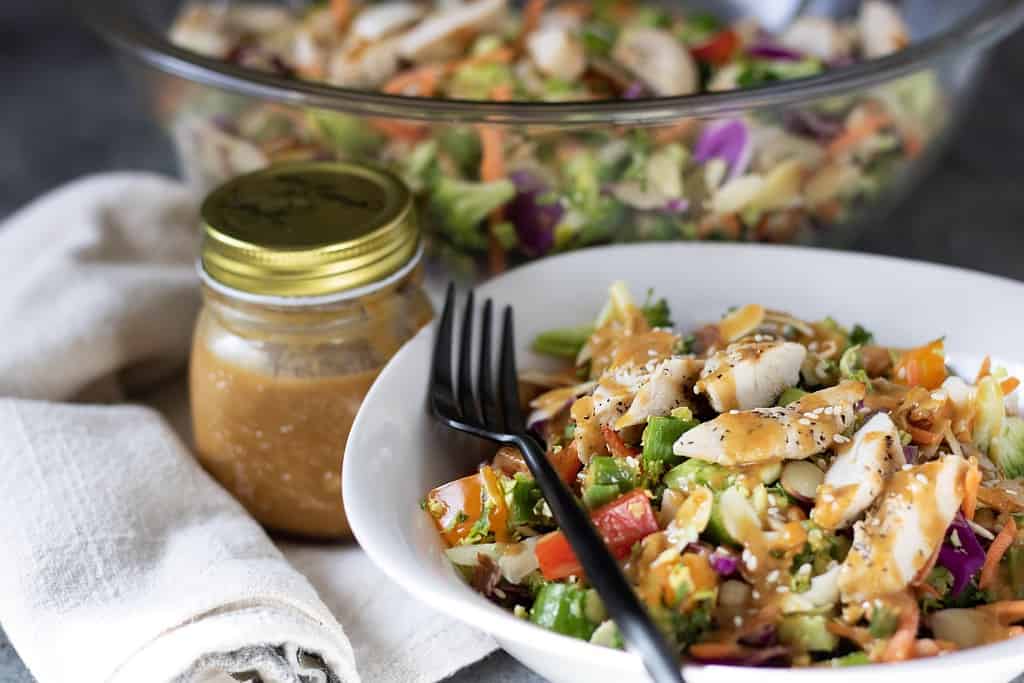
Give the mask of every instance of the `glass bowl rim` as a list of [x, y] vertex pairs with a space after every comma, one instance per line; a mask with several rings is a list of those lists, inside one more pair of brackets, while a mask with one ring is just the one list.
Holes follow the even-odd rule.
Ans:
[[748, 110], [790, 105], [858, 90], [920, 70], [948, 53], [986, 47], [1013, 32], [1024, 20], [1024, 0], [987, 0], [979, 10], [947, 29], [891, 55], [824, 72], [820, 75], [738, 90], [659, 98], [573, 102], [496, 102], [401, 96], [290, 79], [230, 64], [173, 45], [170, 40], [144, 26], [119, 0], [95, 0], [75, 3], [77, 14], [102, 38], [141, 62], [183, 79], [241, 95], [299, 107], [335, 110], [358, 115], [430, 122], [500, 123], [510, 125], [552, 124], [557, 125], [654, 125], [670, 123], [683, 118], [705, 118], [735, 115]]

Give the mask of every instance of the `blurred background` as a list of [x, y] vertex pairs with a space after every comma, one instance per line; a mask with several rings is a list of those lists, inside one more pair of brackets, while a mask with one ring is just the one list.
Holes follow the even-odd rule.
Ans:
[[[111, 51], [77, 23], [60, 0], [38, 0], [32, 3], [7, 2], [0, 11], [0, 74], [6, 90], [0, 116], [0, 218], [5, 217], [38, 194], [68, 180], [91, 172], [133, 169], [172, 173], [175, 166], [171, 144], [148, 115], [141, 94], [133, 92]], [[1024, 279], [1024, 254], [1019, 237], [1024, 221], [1024, 94], [1024, 34], [1019, 33], [1002, 43], [994, 52], [978, 86], [972, 108], [938, 166], [905, 203], [882, 224], [875, 225], [853, 245], [855, 249], [953, 264]]]
[[[170, 143], [146, 111], [141, 94], [133, 92], [112, 52], [79, 24], [60, 0], [6, 1], [0, 9], [0, 78], [5, 90], [0, 115], [0, 221], [42, 192], [87, 173], [115, 170], [147, 170], [171, 174], [176, 166]], [[998, 46], [982, 76], [971, 109], [935, 170], [885, 222], [873, 226], [854, 244], [855, 249], [958, 265], [1024, 280], [1024, 87], [1024, 34], [1019, 33]], [[459, 676], [460, 680], [528, 680], [501, 654]], [[0, 630], [0, 683], [20, 683], [31, 680]]]

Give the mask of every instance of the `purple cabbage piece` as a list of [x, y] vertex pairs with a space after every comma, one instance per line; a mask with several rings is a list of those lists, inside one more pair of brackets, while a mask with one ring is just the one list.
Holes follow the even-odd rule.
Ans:
[[766, 648], [754, 650], [742, 657], [736, 658], [712, 658], [695, 660], [704, 665], [743, 666], [751, 667], [768, 666], [787, 666], [791, 654], [789, 648], [782, 646], [775, 646]]
[[688, 210], [690, 205], [688, 200], [684, 198], [675, 198], [667, 201], [664, 208], [666, 212], [673, 213], [684, 213]]
[[844, 124], [842, 119], [808, 109], [788, 110], [783, 117], [786, 128], [792, 132], [801, 135], [814, 138], [820, 141], [825, 141], [835, 138], [843, 131]]
[[917, 463], [919, 452], [919, 447], [915, 445], [908, 445], [903, 447], [903, 452], [906, 463], [912, 465]]
[[709, 555], [709, 561], [713, 569], [720, 575], [724, 577], [730, 576], [738, 570], [739, 564], [738, 558], [733, 554], [720, 550], [716, 550]]
[[642, 99], [647, 96], [647, 90], [644, 84], [639, 81], [632, 81], [622, 93], [623, 99], [630, 100]]
[[731, 119], [706, 125], [702, 131], [694, 148], [694, 160], [699, 163], [705, 163], [713, 158], [721, 158], [727, 163], [729, 170], [726, 179], [731, 179], [742, 174], [750, 164], [752, 152], [752, 145], [747, 125], [741, 119]]
[[[985, 561], [985, 553], [973, 530], [961, 514], [957, 513], [947, 532], [945, 540], [940, 548], [937, 563], [949, 570], [953, 577], [952, 596], [956, 597], [960, 594], [970, 581], [981, 569]], [[959, 541], [959, 548], [952, 541], [952, 537], [954, 530]]]
[[746, 51], [750, 56], [762, 59], [786, 61], [797, 61], [802, 59], [806, 56], [802, 52], [777, 43], [762, 39], [750, 46]]
[[773, 647], [779, 644], [778, 637], [778, 631], [776, 625], [771, 623], [765, 623], [740, 637], [738, 642], [744, 646], [760, 648]]
[[517, 189], [517, 193], [506, 209], [506, 216], [514, 225], [522, 250], [532, 256], [543, 256], [554, 246], [554, 229], [563, 216], [564, 209], [557, 203], [547, 204], [540, 203], [539, 198], [549, 190], [545, 182], [528, 171], [521, 170], [512, 172], [509, 177]]

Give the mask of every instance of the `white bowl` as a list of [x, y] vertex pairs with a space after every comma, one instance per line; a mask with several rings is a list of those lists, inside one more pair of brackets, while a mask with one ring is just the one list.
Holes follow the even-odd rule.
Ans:
[[[914, 346], [944, 335], [955, 364], [967, 373], [985, 353], [1014, 363], [1024, 360], [1020, 345], [1024, 335], [1024, 283], [938, 265], [874, 256], [791, 247], [701, 244], [653, 244], [593, 249], [545, 260], [517, 269], [478, 288], [477, 295], [515, 306], [520, 369], [544, 363], [528, 351], [529, 341], [539, 330], [589, 322], [605, 301], [608, 286], [614, 279], [625, 279], [638, 298], [649, 288], [668, 299], [676, 326], [683, 330], [717, 318], [730, 306], [756, 301], [812, 320], [829, 315], [847, 324], [862, 323], [883, 343]], [[630, 653], [596, 646], [536, 627], [492, 604], [469, 588], [447, 562], [431, 519], [418, 505], [431, 487], [469, 473], [489, 448], [436, 425], [425, 412], [425, 393], [433, 333], [432, 325], [408, 343], [384, 369], [359, 413], [348, 442], [343, 469], [343, 493], [349, 521], [362, 548], [387, 576], [431, 607], [493, 635], [503, 648], [533, 670], [556, 683], [573, 681], [614, 682], [645, 679], [640, 660]], [[797, 681], [903, 681], [918, 674], [937, 682], [969, 674], [971, 683], [1004, 682], [1024, 670], [1024, 647], [1019, 639], [940, 657], [899, 664], [837, 669], [750, 669], [717, 666], [685, 668], [687, 681], [790, 683]]]

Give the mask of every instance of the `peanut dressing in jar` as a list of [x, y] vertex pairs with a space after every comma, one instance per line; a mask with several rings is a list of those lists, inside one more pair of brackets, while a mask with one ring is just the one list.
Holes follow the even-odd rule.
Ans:
[[271, 530], [313, 538], [344, 538], [350, 535], [341, 497], [341, 467], [346, 442], [359, 406], [382, 367], [433, 315], [417, 268], [421, 249], [408, 190], [394, 176], [372, 169], [337, 162], [276, 167], [237, 178], [213, 193], [203, 205], [204, 237], [201, 271], [205, 304], [197, 323], [190, 364], [190, 396], [197, 453], [201, 464], [263, 524]]

